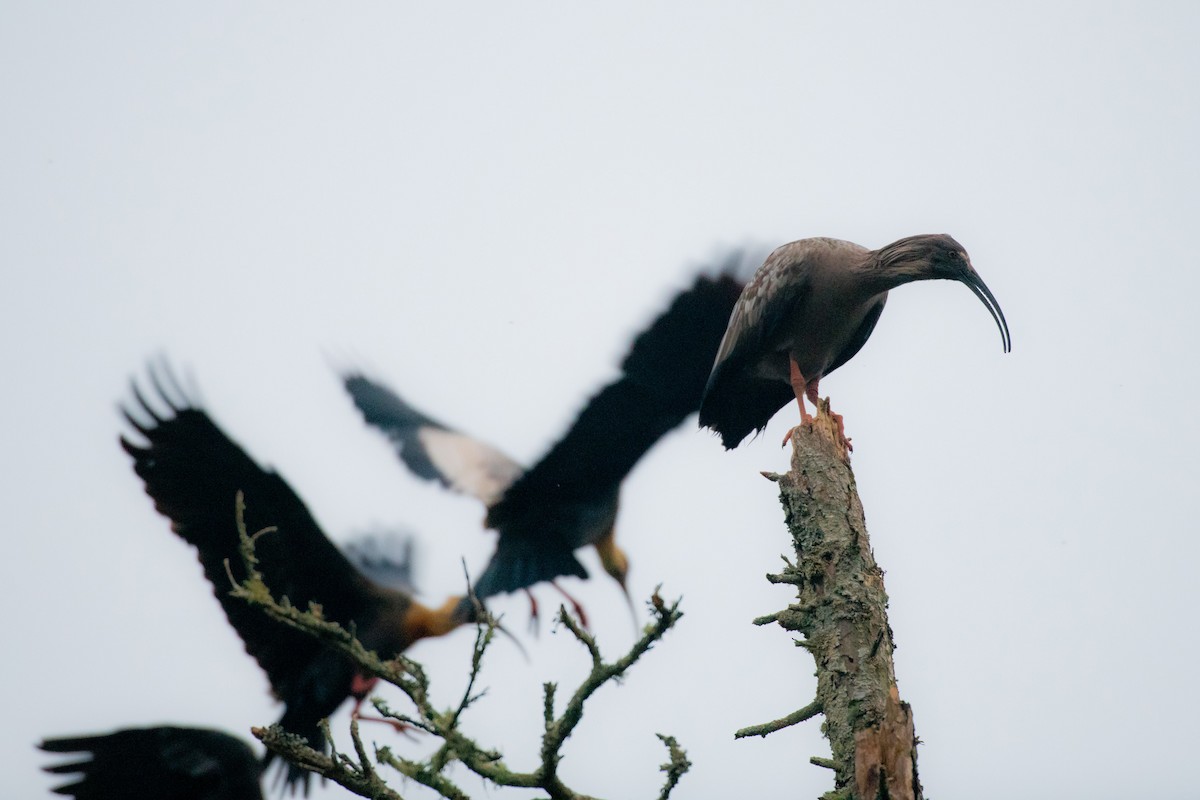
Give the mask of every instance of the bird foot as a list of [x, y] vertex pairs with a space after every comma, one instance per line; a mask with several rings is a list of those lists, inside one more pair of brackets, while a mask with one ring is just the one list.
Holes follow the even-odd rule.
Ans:
[[[555, 582], [551, 580], [551, 585], [555, 587], [563, 596], [570, 606], [571, 610], [584, 629], [590, 631], [590, 623], [585, 610], [581, 604]], [[532, 635], [537, 636], [539, 632], [540, 622], [539, 604], [530, 590], [524, 589], [530, 603], [530, 615], [529, 628]]]
[[853, 452], [853, 447], [850, 438], [846, 436], [845, 432], [844, 421], [842, 415], [829, 411], [830, 414], [837, 424], [839, 441], [844, 445], [848, 452]]
[[361, 721], [385, 723], [392, 727], [396, 732], [402, 734], [415, 741], [416, 737], [412, 734], [416, 729], [411, 725], [395, 719], [364, 715], [360, 711], [363, 702], [378, 682], [379, 678], [355, 673], [351, 683], [351, 695], [356, 699], [351, 714], [352, 719]]
[[526, 587], [524, 591], [530, 603], [529, 631], [534, 637], [538, 636], [540, 629], [540, 619], [538, 602], [532, 592]]
[[575, 615], [584, 629], [590, 632], [590, 625], [587, 614], [581, 604], [555, 581], [550, 581], [551, 585], [568, 601]]
[[[842, 415], [829, 411], [830, 417], [836, 422], [837, 428], [837, 438], [840, 444], [844, 446], [848, 452], [853, 452], [853, 447], [850, 438], [845, 435], [844, 421]], [[810, 425], [816, 420], [812, 415], [804, 414], [800, 425], [794, 427], [788, 430], [781, 443], [781, 447], [785, 447], [793, 437], [796, 431], [805, 425]]]
[[583, 629], [591, 633], [591, 629], [589, 619], [582, 605], [572, 599], [571, 603], [572, 611], [579, 621]]
[[356, 708], [352, 713], [352, 718], [359, 721], [383, 723], [389, 725], [397, 733], [405, 736], [413, 741], [419, 741], [419, 737], [416, 734], [419, 730], [412, 725], [398, 720], [381, 717], [370, 716], [361, 714]]

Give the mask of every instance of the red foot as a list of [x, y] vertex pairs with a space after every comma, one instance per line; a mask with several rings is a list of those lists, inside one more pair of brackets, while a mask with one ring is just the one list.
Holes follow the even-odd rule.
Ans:
[[397, 720], [380, 717], [364, 715], [360, 711], [361, 706], [369, 693], [378, 682], [378, 678], [363, 676], [357, 672], [352, 679], [351, 692], [356, 701], [351, 713], [352, 718], [361, 721], [385, 723], [392, 727], [395, 731], [415, 740], [416, 738], [412, 733], [416, 730], [412, 726]]
[[[582, 605], [555, 581], [549, 583], [567, 600], [574, 614], [579, 620], [584, 629], [590, 630], [590, 625], [587, 614]], [[524, 591], [530, 602], [530, 631], [536, 635], [539, 624], [539, 609], [537, 601], [530, 589], [526, 588]]]
[[529, 600], [530, 606], [530, 614], [529, 627], [530, 633], [536, 636], [539, 630], [539, 620], [540, 622], [538, 602], [535, 597], [528, 587], [523, 590]]
[[829, 412], [837, 424], [839, 437], [846, 448], [848, 452], [853, 452], [853, 447], [851, 443], [851, 439], [845, 435], [844, 421], [842, 415], [835, 413]]
[[[817, 391], [818, 381], [808, 382], [801, 373], [795, 360], [789, 356], [790, 382], [798, 405], [801, 417], [801, 425], [813, 423], [814, 417], [808, 413], [804, 403], [805, 393], [816, 406], [817, 402]], [[789, 429], [782, 442], [781, 447], [786, 446], [799, 426]]]
[[[838, 437], [840, 441], [846, 448], [848, 452], [853, 452], [853, 447], [850, 438], [845, 435], [844, 418], [840, 415], [830, 410], [830, 415], [837, 424], [838, 433]], [[785, 447], [792, 438], [797, 429], [803, 425], [812, 423], [814, 419], [801, 405], [801, 426], [796, 426], [788, 430], [781, 443], [781, 447]]]
[[361, 721], [383, 723], [389, 725], [397, 733], [401, 734], [414, 741], [419, 741], [418, 737], [415, 735], [418, 729], [406, 723], [397, 720], [380, 717], [371, 716], [360, 714], [356, 709], [352, 714], [353, 718]]
[[583, 628], [590, 631], [590, 626], [588, 618], [583, 606], [555, 581], [550, 581], [551, 585], [569, 602], [575, 615], [579, 620]]

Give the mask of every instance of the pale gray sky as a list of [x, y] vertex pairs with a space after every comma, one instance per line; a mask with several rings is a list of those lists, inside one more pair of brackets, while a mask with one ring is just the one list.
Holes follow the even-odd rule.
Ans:
[[[192, 371], [212, 415], [259, 460], [281, 470], [336, 539], [372, 523], [405, 522], [423, 535], [422, 583], [431, 602], [460, 589], [460, 556], [478, 569], [493, 547], [474, 504], [412, 479], [356, 417], [326, 361], [348, 353], [435, 415], [532, 461], [612, 372], [629, 336], [721, 245], [830, 235], [876, 247], [907, 234], [947, 231], [963, 242], [1010, 319], [1015, 351], [1003, 356], [993, 320], [963, 286], [932, 282], [898, 289], [865, 351], [821, 386], [845, 416], [876, 555], [886, 571], [901, 693], [914, 707], [923, 782], [931, 798], [1195, 797], [1199, 585], [1194, 482], [1198, 469], [1194, 242], [1198, 200], [1200, 6], [1190, 3], [684, 3], [361, 5], [348, 8], [309, 3], [89, 4], [9, 2], [0, 7], [0, 268], [7, 557], [0, 564], [0, 600], [7, 612], [3, 689], [6, 797], [43, 797], [50, 783], [31, 744], [43, 736], [170, 721], [240, 730], [277, 719], [265, 680], [225, 622], [193, 556], [154, 511], [116, 443], [128, 380], [159, 352]], [[690, 425], [666, 438], [627, 481], [617, 535], [631, 556], [634, 593], [684, 595], [684, 621], [620, 687], [605, 687], [565, 750], [564, 779], [597, 796], [654, 797], [664, 754], [653, 733], [676, 734], [695, 763], [678, 798], [818, 796], [832, 781], [806, 758], [827, 752], [816, 720], [760, 740], [733, 742], [734, 729], [788, 713], [811, 700], [813, 663], [782, 631], [749, 625], [790, 598], [763, 580], [789, 545], [773, 487], [757, 471], [787, 466], [777, 442], [794, 418], [789, 408], [758, 439], [731, 454]], [[511, 647], [496, 646], [483, 677], [492, 692], [468, 717], [468, 729], [523, 768], [534, 764], [543, 680], [574, 686], [587, 660], [567, 635], [543, 632], [527, 665]], [[611, 581], [575, 584], [610, 655], [632, 643], [628, 616]], [[466, 631], [416, 647], [447, 704], [460, 693], [472, 636]], [[496, 605], [520, 621], [527, 607], [520, 596]]]

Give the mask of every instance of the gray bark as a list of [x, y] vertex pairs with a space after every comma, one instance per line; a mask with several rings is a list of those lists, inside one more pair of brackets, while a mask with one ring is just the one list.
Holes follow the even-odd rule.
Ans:
[[786, 475], [766, 475], [777, 482], [796, 557], [780, 574], [767, 576], [772, 582], [796, 585], [798, 598], [784, 610], [755, 621], [759, 624], [774, 622], [805, 637], [799, 644], [811, 653], [817, 665], [817, 697], [813, 704], [780, 720], [739, 731], [737, 736], [762, 735], [823, 712], [823, 730], [831, 745], [832, 759], [812, 759], [814, 763], [835, 769], [835, 790], [825, 798], [919, 800], [923, 797], [916, 768], [916, 744], [911, 707], [899, 698], [892, 657], [894, 645], [886, 614], [887, 601], [882, 571], [874, 560], [848, 454], [825, 401], [821, 403], [816, 420], [794, 430], [792, 466]]

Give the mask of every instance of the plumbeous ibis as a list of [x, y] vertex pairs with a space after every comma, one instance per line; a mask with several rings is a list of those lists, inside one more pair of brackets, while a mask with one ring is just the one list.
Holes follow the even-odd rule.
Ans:
[[[344, 625], [354, 624], [360, 642], [386, 659], [405, 650], [421, 638], [439, 636], [476, 619], [475, 605], [467, 598], [452, 598], [439, 608], [429, 608], [416, 601], [410, 592], [380, 585], [365, 577], [325, 535], [305, 505], [280, 475], [259, 466], [174, 384], [168, 392], [153, 370], [150, 376], [169, 413], [157, 411], [133, 384], [138, 410], [123, 409], [124, 416], [146, 441], [140, 445], [122, 436], [120, 440], [156, 509], [170, 520], [172, 530], [195, 548], [215, 595], [246, 649], [266, 673], [276, 697], [286, 705], [279, 724], [288, 731], [304, 736], [316, 750], [325, 747], [317, 722], [331, 715], [348, 696], [362, 701], [375, 683], [359, 674], [352, 662], [312, 637], [269, 618], [264, 612], [230, 595], [226, 563], [237, 581], [245, 579], [235, 518], [235, 497], [239, 490], [245, 495], [245, 524], [250, 534], [272, 525], [278, 529], [256, 540], [256, 554], [264, 581], [275, 597], [287, 596], [298, 608], [320, 603], [326, 618]], [[307, 783], [310, 773], [289, 765], [288, 784]]]
[[587, 573], [572, 552], [587, 545], [595, 547], [605, 571], [625, 589], [629, 560], [614, 538], [620, 484], [638, 461], [660, 438], [699, 409], [703, 388], [734, 304], [745, 284], [744, 254], [732, 252], [711, 275], [699, 275], [635, 340], [621, 367], [622, 375], [591, 398], [562, 438], [528, 471], [491, 445], [459, 432], [414, 409], [388, 388], [357, 373], [343, 375], [345, 387], [368, 424], [386, 433], [403, 462], [417, 475], [478, 498], [487, 508], [485, 525], [499, 533], [496, 551], [473, 588], [480, 598], [518, 590], [565, 575], [587, 578]]
[[819, 381], [858, 353], [871, 334], [885, 305], [889, 289], [917, 280], [942, 279], [961, 281], [986, 305], [1000, 329], [1005, 353], [1011, 349], [1011, 337], [999, 304], [974, 268], [964, 248], [948, 234], [910, 236], [875, 250], [832, 238], [806, 238], [780, 247], [770, 254], [738, 299], [715, 360], [700, 409], [699, 424], [718, 433], [726, 450], [737, 446], [749, 433], [763, 430], [771, 417], [794, 397], [799, 404], [803, 422], [810, 419], [803, 402], [804, 395], [816, 404]]
[[81, 775], [77, 781], [53, 788], [52, 792], [85, 800], [262, 800], [261, 777], [263, 766], [246, 741], [221, 731], [186, 727], [161, 726], [124, 729], [107, 734], [47, 739], [38, 745], [43, 751], [62, 754], [91, 755], [89, 760], [63, 762], [44, 767], [44, 771], [58, 775]]

